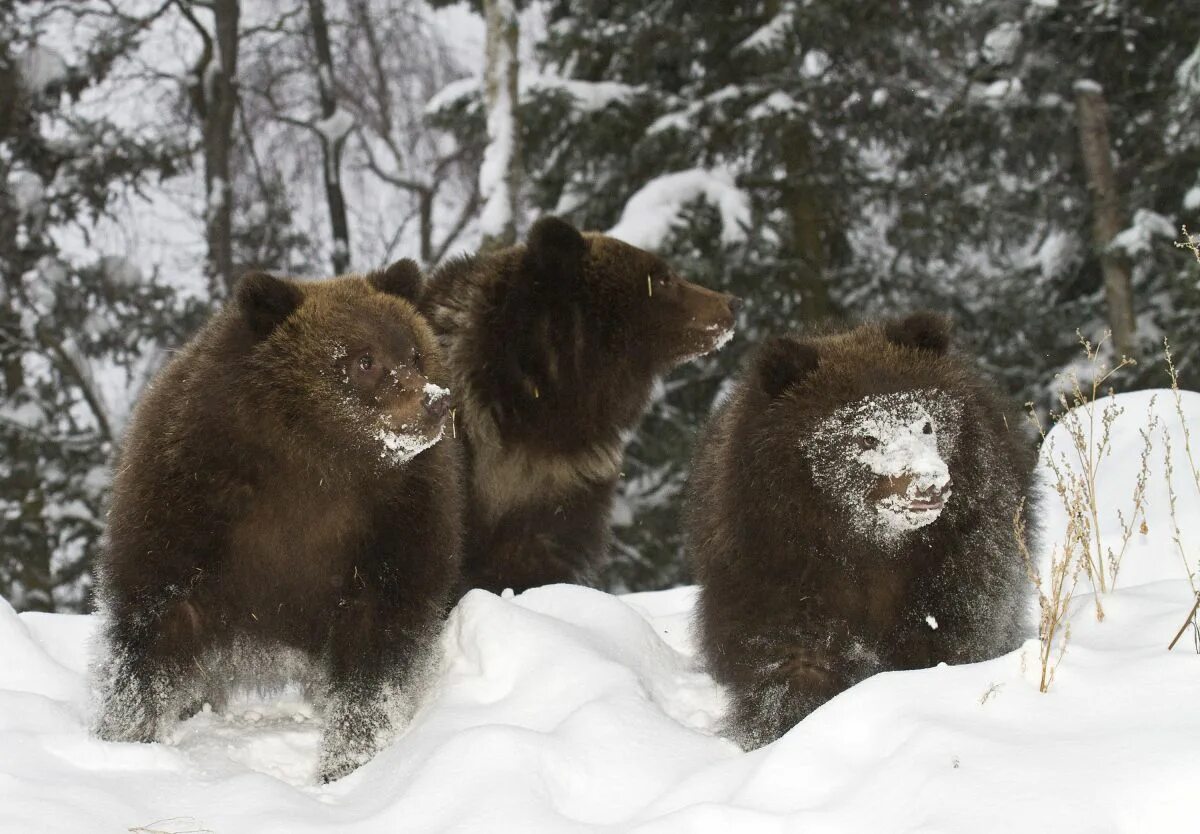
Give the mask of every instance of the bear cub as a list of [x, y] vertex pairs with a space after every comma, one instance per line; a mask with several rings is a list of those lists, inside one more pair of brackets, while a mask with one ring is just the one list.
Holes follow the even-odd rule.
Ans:
[[422, 280], [415, 264], [403, 260], [383, 272], [304, 283], [253, 273], [242, 280], [233, 298], [161, 372], [137, 407], [117, 465], [99, 580], [103, 651], [95, 666], [100, 703], [95, 732], [114, 742], [162, 739], [174, 720], [208, 701], [219, 706], [232, 683], [270, 688], [285, 679], [302, 684], [326, 714], [319, 775], [330, 782], [365, 762], [412, 715], [424, 673], [433, 666], [440, 627], [458, 571], [461, 538], [460, 459], [453, 445], [439, 441], [448, 430], [447, 378], [432, 331], [411, 302]]
[[455, 399], [457, 436], [464, 442], [468, 461], [467, 518], [463, 588], [523, 589], [555, 582], [592, 583], [608, 552], [610, 511], [627, 439], [646, 409], [654, 382], [681, 363], [721, 347], [732, 335], [737, 299], [685, 281], [657, 256], [602, 234], [582, 233], [562, 220], [548, 216], [535, 223], [523, 245], [451, 261], [432, 275], [421, 300], [444, 349]]
[[1027, 575], [1013, 528], [1013, 515], [1030, 490], [1035, 447], [1019, 429], [1025, 423], [968, 359], [950, 350], [950, 321], [928, 312], [822, 335], [772, 338], [753, 356], [729, 399], [713, 416], [700, 441], [689, 486], [685, 518], [688, 556], [701, 588], [696, 615], [698, 641], [710, 671], [732, 696], [724, 730], [747, 750], [775, 740], [824, 701], [876, 672], [980, 661], [1017, 648], [1026, 634]]
[[497, 252], [457, 259], [432, 274], [421, 303], [443, 345], [454, 391], [458, 434], [467, 450], [467, 536], [462, 589], [521, 590], [553, 582], [593, 582], [610, 544], [608, 524], [626, 441], [646, 408], [654, 381], [682, 363], [722, 346], [732, 335], [737, 299], [687, 282], [655, 255], [601, 234], [584, 234], [557, 217], [544, 217], [531, 228], [526, 243]]

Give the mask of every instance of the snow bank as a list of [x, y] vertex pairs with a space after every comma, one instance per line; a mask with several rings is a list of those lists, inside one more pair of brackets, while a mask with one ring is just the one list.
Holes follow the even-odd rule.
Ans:
[[[1200, 569], [1200, 490], [1190, 471], [1185, 448], [1184, 419], [1190, 429], [1193, 459], [1200, 465], [1200, 393], [1180, 391], [1182, 418], [1170, 389], [1124, 393], [1111, 400], [1104, 398], [1096, 405], [1094, 424], [1098, 438], [1102, 432], [1102, 418], [1106, 408], [1113, 411], [1110, 449], [1097, 463], [1096, 491], [1100, 510], [1100, 540], [1107, 564], [1109, 548], [1119, 551], [1123, 535], [1119, 512], [1128, 520], [1133, 517], [1133, 496], [1146, 440], [1141, 433], [1154, 419], [1158, 426], [1148, 434], [1151, 445], [1146, 492], [1146, 530], [1135, 532], [1121, 561], [1117, 585], [1123, 587], [1170, 579], [1186, 579], [1188, 569], [1174, 541], [1177, 531], [1171, 519], [1171, 490], [1176, 494], [1175, 516], [1181, 525], [1178, 534], [1183, 553], [1189, 554], [1191, 572]], [[1068, 521], [1066, 510], [1055, 490], [1056, 478], [1048, 463], [1055, 459], [1064, 472], [1082, 473], [1082, 467], [1068, 429], [1075, 423], [1090, 438], [1093, 422], [1086, 409], [1075, 409], [1049, 433], [1040, 455], [1039, 478], [1046, 497], [1042, 528], [1044, 553], [1049, 553], [1049, 546], [1062, 540]], [[1171, 479], [1167, 479], [1166, 453], [1169, 446], [1173, 463]]]
[[651, 180], [628, 200], [618, 224], [606, 233], [639, 247], [653, 250], [659, 248], [674, 226], [684, 206], [699, 198], [704, 198], [719, 210], [722, 222], [722, 241], [728, 245], [745, 239], [745, 229], [750, 223], [750, 205], [748, 196], [736, 186], [729, 171], [696, 168], [669, 174]]
[[[240, 694], [223, 714], [205, 711], [180, 724], [168, 744], [106, 744], [88, 736], [85, 674], [93, 617], [15, 613], [0, 601], [0, 832], [125, 831], [140, 825], [167, 832], [206, 830], [228, 834], [331, 832], [783, 832], [972, 831], [1126, 832], [1191, 830], [1195, 815], [1195, 786], [1200, 779], [1200, 662], [1187, 637], [1173, 653], [1164, 650], [1192, 602], [1186, 579], [1133, 584], [1163, 575], [1136, 562], [1165, 558], [1163, 507], [1155, 503], [1141, 550], [1128, 555], [1120, 591], [1105, 598], [1106, 621], [1096, 623], [1088, 597], [1078, 599], [1070, 644], [1049, 695], [1037, 692], [1036, 643], [989, 663], [878, 675], [834, 698], [774, 744], [747, 755], [713, 734], [723, 695], [694, 664], [689, 628], [694, 588], [619, 597], [573, 586], [551, 586], [508, 598], [472, 591], [452, 613], [444, 638], [445, 658], [438, 682], [407, 733], [361, 769], [333, 786], [313, 785], [321, 717], [288, 690], [273, 698]], [[1139, 415], [1150, 394], [1124, 396], [1111, 460], [1115, 480], [1128, 473]], [[1191, 427], [1200, 426], [1200, 395], [1188, 394], [1185, 405]], [[1183, 517], [1190, 542], [1200, 533], [1200, 516], [1193, 508]], [[1105, 515], [1115, 507], [1101, 491]]]

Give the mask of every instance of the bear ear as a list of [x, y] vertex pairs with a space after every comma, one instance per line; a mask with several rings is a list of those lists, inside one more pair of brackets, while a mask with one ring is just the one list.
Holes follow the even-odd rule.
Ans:
[[578, 275], [582, 259], [587, 250], [587, 244], [581, 233], [572, 225], [556, 217], [547, 216], [538, 220], [529, 231], [526, 242], [527, 256], [538, 277], [559, 281]]
[[783, 394], [787, 388], [801, 381], [818, 368], [820, 361], [819, 354], [816, 347], [789, 337], [773, 337], [766, 342], [760, 350], [757, 360], [757, 373], [760, 386], [773, 399]]
[[949, 348], [953, 329], [953, 322], [948, 316], [930, 311], [921, 311], [901, 318], [888, 320], [884, 325], [884, 333], [887, 339], [894, 344], [919, 350], [931, 351], [936, 354], [945, 354]]
[[266, 273], [249, 273], [242, 277], [236, 288], [236, 299], [254, 335], [259, 339], [265, 339], [280, 324], [299, 307], [303, 299], [302, 290], [294, 283]]
[[385, 270], [372, 273], [368, 278], [368, 282], [377, 290], [384, 293], [398, 296], [410, 301], [416, 301], [422, 288], [423, 278], [419, 267], [415, 261], [406, 258], [397, 261], [389, 266]]

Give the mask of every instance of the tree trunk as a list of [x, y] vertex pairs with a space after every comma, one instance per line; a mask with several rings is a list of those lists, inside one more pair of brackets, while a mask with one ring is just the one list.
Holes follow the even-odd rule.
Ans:
[[325, 14], [324, 0], [309, 0], [308, 4], [317, 61], [318, 87], [322, 118], [317, 127], [322, 143], [324, 182], [330, 215], [333, 244], [333, 269], [338, 275], [349, 271], [350, 251], [346, 207], [340, 179], [340, 163], [343, 146], [351, 125], [348, 113], [338, 110], [327, 21]]
[[206, 53], [198, 68], [198, 108], [202, 123], [206, 200], [207, 277], [214, 295], [231, 294], [235, 281], [232, 245], [232, 215], [233, 209], [231, 167], [233, 128], [237, 107], [237, 91], [236, 87], [240, 12], [239, 0], [212, 0], [211, 7], [215, 24], [213, 43], [206, 43]]
[[518, 17], [512, 0], [483, 0], [486, 23], [486, 38], [484, 79], [488, 142], [479, 178], [481, 196], [484, 206], [480, 220], [483, 237], [482, 249], [497, 248], [515, 243], [519, 203], [518, 198], [520, 186], [518, 100], [518, 58], [519, 30]]
[[1100, 85], [1090, 81], [1080, 81], [1075, 84], [1080, 144], [1092, 203], [1094, 244], [1100, 257], [1114, 347], [1118, 355], [1134, 357], [1135, 351], [1136, 331], [1129, 264], [1122, 254], [1111, 249], [1110, 244], [1124, 226], [1121, 218], [1120, 201], [1113, 164], [1108, 127], [1108, 108]]
[[800, 295], [799, 318], [804, 321], [820, 320], [832, 313], [825, 275], [829, 260], [828, 253], [827, 230], [830, 207], [812, 181], [814, 169], [810, 156], [807, 129], [803, 124], [794, 124], [785, 129], [783, 155], [787, 184], [782, 195], [791, 226], [789, 253], [798, 264], [795, 274], [795, 282]]

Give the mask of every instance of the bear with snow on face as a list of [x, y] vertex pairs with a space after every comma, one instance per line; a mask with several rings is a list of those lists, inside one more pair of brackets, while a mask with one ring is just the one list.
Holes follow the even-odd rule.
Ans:
[[563, 220], [547, 216], [533, 225], [525, 244], [452, 261], [432, 275], [421, 300], [444, 348], [455, 398], [458, 434], [468, 457], [467, 516], [463, 589], [520, 590], [553, 582], [592, 582], [608, 553], [611, 506], [627, 439], [647, 407], [653, 383], [679, 364], [721, 347], [732, 335], [737, 299], [687, 282], [653, 254], [601, 234], [581, 233]]
[[699, 441], [685, 509], [687, 553], [701, 590], [696, 613], [697, 637], [709, 670], [731, 695], [725, 732], [748, 749], [772, 742], [827, 699], [876, 672], [985, 660], [1017, 648], [1026, 635], [1027, 575], [1012, 519], [1030, 490], [1035, 454], [1020, 417], [966, 359], [950, 350], [950, 322], [935, 314], [917, 313], [908, 317], [820, 335], [772, 338], [754, 355], [729, 399], [717, 410]]
[[260, 273], [243, 278], [233, 298], [161, 372], [137, 407], [119, 458], [99, 575], [98, 599], [103, 617], [102, 650], [93, 667], [100, 704], [95, 730], [104, 740], [145, 742], [164, 738], [176, 718], [209, 702], [220, 706], [231, 687], [263, 688], [297, 682], [324, 708], [325, 726], [319, 767], [321, 779], [333, 781], [369, 759], [412, 713], [435, 656], [442, 621], [458, 571], [461, 538], [460, 457], [457, 448], [441, 440], [448, 430], [447, 376], [433, 334], [411, 301], [419, 289], [420, 273], [410, 260], [377, 273], [301, 283]]

